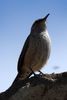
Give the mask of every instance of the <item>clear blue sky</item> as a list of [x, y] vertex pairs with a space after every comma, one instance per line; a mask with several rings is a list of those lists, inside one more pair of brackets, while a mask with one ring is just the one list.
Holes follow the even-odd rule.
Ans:
[[[17, 64], [18, 58], [20, 54], [22, 48], [25, 40], [26, 40], [26, 38], [30, 32], [30, 29], [33, 22], [37, 19], [43, 17], [48, 13], [50, 13], [50, 15], [48, 19], [47, 24], [48, 31], [51, 37], [52, 43], [52, 50], [50, 58], [48, 64], [41, 70], [45, 73], [62, 72], [67, 71], [67, 0], [0, 0], [0, 91], [4, 91], [5, 90], [10, 86], [14, 79], [17, 73]], [[59, 67], [56, 69], [55, 65]]]

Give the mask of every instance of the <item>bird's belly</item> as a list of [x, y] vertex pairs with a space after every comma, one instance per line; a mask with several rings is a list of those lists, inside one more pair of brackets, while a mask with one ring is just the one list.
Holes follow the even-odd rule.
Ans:
[[36, 71], [42, 68], [45, 63], [46, 65], [46, 63], [48, 59], [50, 54], [50, 49], [49, 51], [50, 46], [49, 43], [51, 43], [44, 38], [40, 37], [39, 39], [34, 41], [34, 40], [33, 38], [31, 42], [30, 43], [30, 47], [29, 45], [28, 51], [26, 55], [25, 60], [26, 64], [25, 62], [26, 65], [24, 66], [30, 67], [35, 71]]
[[[39, 44], [38, 46], [39, 46], [39, 48], [37, 48], [36, 55], [34, 59], [36, 59], [34, 61], [37, 63], [33, 66], [33, 70], [38, 70], [41, 69], [46, 63], [48, 59], [50, 54], [50, 45], [49, 45], [49, 42], [44, 39], [41, 39], [40, 43]], [[35, 61], [36, 60], [36, 61]]]

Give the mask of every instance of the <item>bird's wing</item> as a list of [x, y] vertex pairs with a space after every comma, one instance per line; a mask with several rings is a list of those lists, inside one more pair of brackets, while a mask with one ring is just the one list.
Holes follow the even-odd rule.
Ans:
[[31, 35], [29, 35], [26, 40], [22, 50], [18, 60], [18, 67], [17, 65], [18, 69], [18, 72], [20, 72], [23, 65], [25, 55], [29, 46], [30, 36]]

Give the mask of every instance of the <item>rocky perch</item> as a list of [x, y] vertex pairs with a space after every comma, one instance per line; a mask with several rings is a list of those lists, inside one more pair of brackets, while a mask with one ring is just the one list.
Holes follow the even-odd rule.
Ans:
[[12, 83], [11, 87], [4, 92], [0, 93], [0, 100], [67, 100], [67, 72], [63, 72], [65, 73], [56, 74], [52, 73], [54, 74], [49, 74], [39, 75], [39, 74], [30, 78], [27, 78], [27, 79], [15, 82]]

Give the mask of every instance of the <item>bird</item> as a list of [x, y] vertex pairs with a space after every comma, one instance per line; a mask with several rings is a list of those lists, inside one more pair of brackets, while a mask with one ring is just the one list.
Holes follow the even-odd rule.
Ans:
[[38, 19], [35, 21], [34, 22], [31, 28], [30, 34], [28, 36], [21, 51], [18, 61], [17, 67], [18, 73], [16, 79], [23, 80], [28, 77], [31, 73], [32, 71], [34, 72], [40, 70], [42, 67], [43, 69], [44, 64], [45, 66], [50, 56], [51, 50], [51, 40], [47, 30], [47, 26], [46, 23], [47, 19], [50, 14], [48, 13], [46, 16], [40, 19]]

